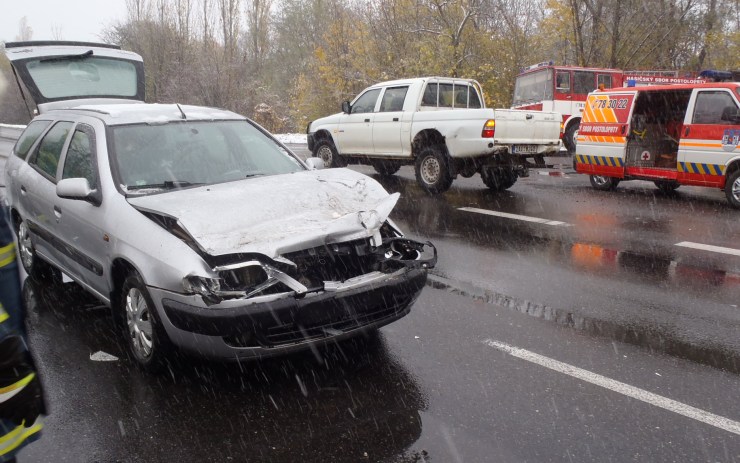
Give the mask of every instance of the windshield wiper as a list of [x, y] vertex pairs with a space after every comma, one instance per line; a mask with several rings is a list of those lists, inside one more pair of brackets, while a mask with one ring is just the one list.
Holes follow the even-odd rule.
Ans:
[[74, 55], [67, 55], [61, 56], [42, 59], [39, 61], [43, 63], [48, 62], [66, 61], [75, 60], [81, 60], [89, 57], [93, 55], [93, 50], [89, 50], [83, 53]]
[[176, 189], [186, 187], [203, 185], [204, 183], [191, 182], [187, 181], [175, 180], [167, 180], [161, 183], [140, 185], [136, 185], [126, 186], [127, 190], [154, 189]]

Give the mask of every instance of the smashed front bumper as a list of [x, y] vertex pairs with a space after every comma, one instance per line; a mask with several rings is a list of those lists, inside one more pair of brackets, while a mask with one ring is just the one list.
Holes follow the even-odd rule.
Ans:
[[426, 245], [432, 248], [433, 256], [427, 259], [397, 260], [395, 270], [377, 270], [342, 281], [325, 281], [321, 290], [307, 292], [303, 294], [292, 293], [243, 299], [225, 300], [210, 306], [196, 296], [179, 294], [151, 288], [153, 298], [159, 306], [162, 321], [169, 336], [176, 345], [204, 356], [232, 360], [254, 357], [266, 357], [285, 354], [319, 344], [341, 340], [385, 325], [405, 316], [425, 285], [428, 269], [435, 266], [437, 258], [436, 248], [430, 243], [421, 243], [403, 238], [386, 241], [387, 245], [374, 250], [380, 260], [390, 254], [390, 245], [421, 253]]

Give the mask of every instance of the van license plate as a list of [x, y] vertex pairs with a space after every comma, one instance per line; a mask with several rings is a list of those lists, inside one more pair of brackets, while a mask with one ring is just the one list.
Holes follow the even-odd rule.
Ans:
[[537, 152], [537, 145], [513, 145], [513, 153], [516, 154], [536, 154]]

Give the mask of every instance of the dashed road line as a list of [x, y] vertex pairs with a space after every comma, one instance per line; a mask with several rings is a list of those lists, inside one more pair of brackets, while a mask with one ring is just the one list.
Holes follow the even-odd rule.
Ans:
[[682, 242], [674, 244], [677, 246], [690, 248], [707, 251], [726, 254], [740, 256], [740, 249], [729, 248], [698, 243], [690, 242]]
[[560, 221], [555, 221], [547, 219], [514, 214], [470, 207], [462, 207], [457, 210], [494, 216], [516, 220], [537, 223], [553, 226], [571, 226], [568, 223]]
[[489, 339], [484, 341], [484, 344], [523, 360], [545, 367], [558, 372], [601, 387], [649, 404], [710, 425], [740, 436], [740, 422], [729, 419], [639, 388], [612, 379], [575, 366], [552, 359], [530, 351], [493, 340]]

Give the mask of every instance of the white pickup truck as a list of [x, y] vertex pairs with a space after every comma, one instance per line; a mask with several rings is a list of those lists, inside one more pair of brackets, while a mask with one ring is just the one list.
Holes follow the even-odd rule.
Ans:
[[485, 184], [493, 190], [503, 190], [512, 186], [518, 178], [527, 176], [529, 167], [544, 167], [544, 156], [559, 151], [561, 131], [560, 113], [486, 108], [480, 84], [474, 80], [436, 77], [423, 77], [379, 83], [364, 90], [351, 102], [342, 103], [342, 112], [311, 122], [307, 128], [309, 148], [315, 156], [323, 159], [327, 167], [340, 167], [350, 163], [372, 165], [380, 175], [393, 175], [403, 165], [414, 165], [418, 184], [428, 192], [434, 194], [446, 191], [458, 174], [468, 178], [479, 172]]

